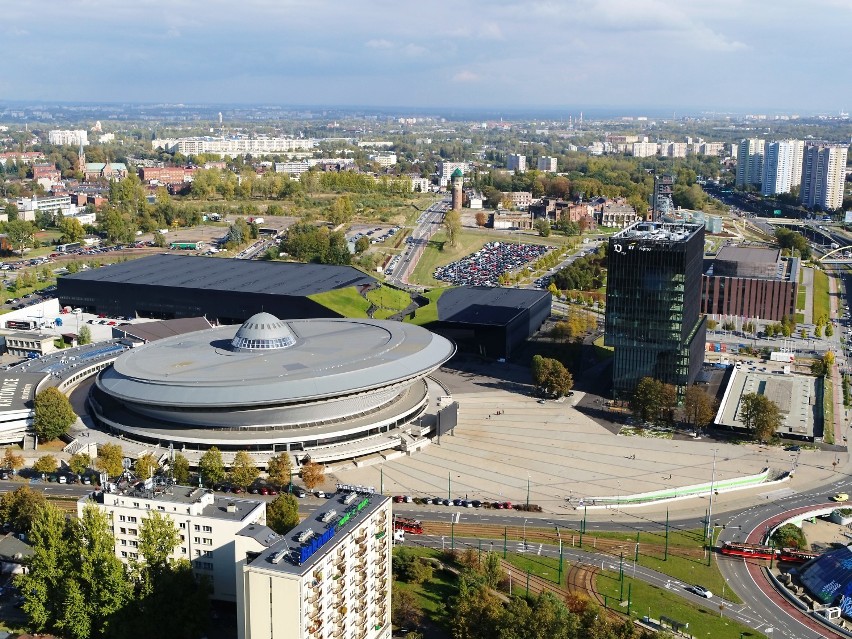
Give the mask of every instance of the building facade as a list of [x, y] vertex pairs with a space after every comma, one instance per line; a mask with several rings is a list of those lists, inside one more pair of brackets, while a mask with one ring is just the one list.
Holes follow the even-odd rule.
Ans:
[[85, 146], [89, 144], [86, 130], [52, 130], [48, 132], [48, 143], [56, 145], [62, 145]]
[[610, 237], [608, 251], [609, 266], [605, 328], [605, 344], [614, 347], [613, 374], [613, 391], [616, 398], [629, 398], [639, 380], [646, 376], [677, 386], [680, 395], [695, 379], [703, 362], [706, 328], [705, 321], [700, 311], [704, 237], [704, 226], [699, 224], [672, 224], [640, 222]]
[[794, 164], [796, 141], [792, 140], [767, 142], [764, 149], [763, 172], [761, 183], [761, 194], [766, 196], [789, 193], [793, 185], [793, 175], [797, 172], [801, 175], [801, 163], [797, 168]]
[[802, 170], [802, 178], [800, 190], [800, 201], [809, 208], [819, 208], [823, 210], [832, 210], [841, 208], [843, 200], [845, 173], [848, 150], [848, 146], [816, 143], [809, 143], [804, 147]]
[[184, 155], [213, 154], [229, 157], [248, 154], [261, 155], [313, 150], [318, 144], [317, 140], [308, 138], [292, 138], [260, 137], [256, 138], [238, 137], [229, 138], [219, 137], [193, 137], [189, 138], [161, 139], [152, 140], [152, 147], [156, 149], [161, 148], [167, 152], [174, 153], [178, 152]]
[[510, 171], [515, 171], [519, 173], [524, 173], [527, 169], [526, 160], [526, 156], [519, 154], [508, 154], [507, 159], [507, 169]]
[[755, 185], [759, 184], [762, 178], [763, 162], [763, 157], [765, 142], [763, 139], [752, 138], [742, 140], [739, 145], [737, 158], [736, 187], [744, 187], [748, 185]]
[[[208, 489], [176, 485], [152, 487], [97, 493], [95, 500], [86, 495], [77, 502], [78, 517], [82, 515], [83, 510], [87, 504], [93, 504], [106, 513], [109, 518], [115, 540], [115, 553], [124, 563], [139, 559], [139, 534], [143, 521], [154, 512], [171, 518], [179, 534], [179, 542], [172, 555], [173, 559], [185, 559], [191, 562], [195, 576], [208, 579], [212, 588], [211, 599], [235, 602], [237, 593], [237, 564], [249, 552], [259, 552], [265, 548], [264, 541], [277, 541], [281, 538], [265, 528], [266, 501], [218, 496]], [[252, 526], [264, 528], [266, 538], [239, 533]]]
[[557, 158], [548, 156], [538, 158], [537, 163], [537, 170], [545, 172], [553, 173], [557, 173]]
[[438, 171], [439, 183], [440, 187], [445, 187], [449, 184], [451, 176], [456, 169], [460, 170], [464, 173], [469, 171], [468, 164], [464, 162], [457, 162], [443, 161], [439, 163]]
[[307, 518], [281, 541], [260, 553], [253, 553], [238, 564], [240, 593], [237, 599], [238, 638], [246, 639], [390, 639], [391, 633], [391, 542], [394, 535], [390, 499], [361, 487], [352, 487], [364, 492], [339, 492], [321, 508]]
[[646, 140], [638, 142], [634, 142], [632, 145], [632, 155], [636, 157], [650, 157], [656, 155], [659, 149], [659, 144], [655, 142], [650, 142]]
[[722, 248], [702, 277], [702, 312], [709, 315], [778, 321], [795, 314], [798, 291], [799, 260], [795, 258], [782, 259], [779, 249], [727, 246]]

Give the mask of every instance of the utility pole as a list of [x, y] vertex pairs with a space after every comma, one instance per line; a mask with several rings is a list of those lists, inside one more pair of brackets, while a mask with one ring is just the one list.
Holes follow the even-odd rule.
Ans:
[[665, 532], [665, 544], [664, 557], [664, 561], [667, 561], [669, 541], [669, 511], [667, 507], [666, 523]]

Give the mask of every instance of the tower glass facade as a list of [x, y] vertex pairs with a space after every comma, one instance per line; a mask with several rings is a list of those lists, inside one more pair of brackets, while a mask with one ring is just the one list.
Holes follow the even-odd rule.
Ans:
[[629, 398], [639, 380], [644, 377], [652, 377], [677, 387], [680, 394], [695, 378], [702, 365], [706, 331], [704, 318], [700, 315], [702, 269], [704, 248], [704, 226], [696, 224], [677, 224], [640, 222], [611, 237], [609, 244], [605, 344], [614, 348], [613, 389], [616, 398]]

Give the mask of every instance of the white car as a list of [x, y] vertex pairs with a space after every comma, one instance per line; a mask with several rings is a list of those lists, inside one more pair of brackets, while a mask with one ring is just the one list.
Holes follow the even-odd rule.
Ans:
[[699, 585], [688, 586], [687, 590], [697, 595], [708, 599], [712, 598], [713, 595], [711, 591]]

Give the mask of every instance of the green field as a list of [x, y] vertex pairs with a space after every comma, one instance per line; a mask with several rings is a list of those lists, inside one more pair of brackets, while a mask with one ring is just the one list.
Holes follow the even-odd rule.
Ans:
[[370, 302], [359, 294], [355, 288], [351, 287], [334, 290], [307, 296], [308, 298], [345, 317], [360, 318], [366, 318], [368, 309], [370, 308]]
[[[624, 600], [630, 595], [630, 612], [632, 617], [648, 616], [655, 619], [665, 616], [683, 623], [689, 623], [688, 633], [698, 638], [709, 637], [717, 638], [762, 637], [765, 636], [733, 620], [722, 617], [719, 608], [698, 606], [663, 589], [629, 578], [629, 568], [625, 562], [623, 594]], [[626, 613], [628, 607], [619, 605], [622, 589], [617, 572], [605, 572], [597, 575], [597, 588], [600, 593], [607, 596], [609, 606]], [[710, 588], [715, 596], [723, 593]], [[723, 597], [728, 598], [730, 590], [726, 590]], [[703, 582], [697, 582], [707, 587]]]
[[807, 287], [800, 285], [797, 296], [797, 300], [796, 309], [800, 311], [804, 311], [806, 306], [807, 294]]
[[818, 269], [813, 269], [813, 313], [812, 318], [815, 323], [818, 318], [824, 317], [829, 318], [829, 282], [827, 274], [823, 271]]
[[367, 299], [378, 308], [395, 311], [399, 311], [408, 307], [411, 303], [411, 298], [410, 294], [404, 291], [386, 286], [380, 286], [379, 288], [368, 291], [366, 295]]
[[424, 325], [438, 320], [438, 300], [445, 291], [450, 290], [450, 288], [437, 288], [423, 294], [423, 296], [430, 300], [430, 303], [417, 309], [414, 318], [404, 320], [418, 325]]
[[823, 417], [824, 424], [823, 439], [826, 444], [834, 444], [835, 440], [834, 435], [834, 410], [833, 383], [828, 375], [822, 378], [823, 386]]

